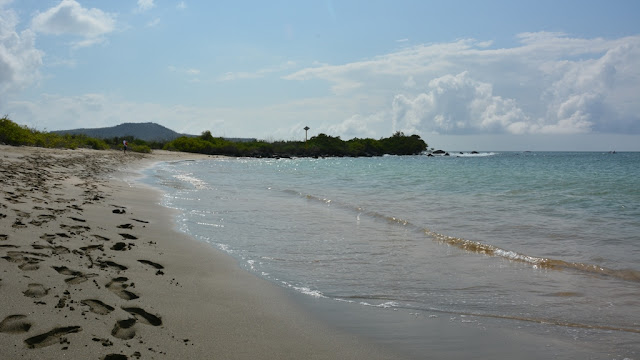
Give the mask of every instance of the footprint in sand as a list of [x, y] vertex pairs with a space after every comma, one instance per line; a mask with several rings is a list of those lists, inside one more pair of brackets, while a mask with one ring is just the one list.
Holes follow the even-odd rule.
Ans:
[[56, 328], [48, 332], [29, 338], [24, 341], [28, 348], [40, 348], [52, 345], [59, 343], [65, 335], [82, 331], [82, 328], [79, 326], [70, 326], [66, 327], [62, 327]]
[[17, 199], [21, 197], [19, 195], [15, 195], [13, 196], [4, 198], [8, 201], [13, 204], [22, 204], [26, 202], [18, 200]]
[[161, 270], [165, 268], [160, 264], [147, 260], [138, 260], [138, 262], [151, 266], [158, 270], [156, 273], [156, 275], [164, 275], [164, 272]]
[[116, 214], [124, 214], [127, 212], [123, 209], [114, 209], [112, 212]]
[[65, 275], [70, 275], [75, 276], [82, 275], [82, 273], [81, 272], [72, 270], [65, 266], [53, 266], [51, 267], [59, 273]]
[[160, 264], [147, 260], [138, 260], [138, 262], [148, 265], [149, 265], [155, 268], [160, 270], [165, 268]]
[[90, 252], [94, 250], [97, 250], [104, 251], [104, 248], [102, 244], [98, 245], [91, 245], [84, 247], [80, 247], [80, 249], [86, 252]]
[[137, 319], [142, 321], [144, 323], [154, 326], [158, 326], [162, 325], [162, 321], [160, 317], [147, 312], [141, 308], [133, 307], [122, 307], [123, 310], [128, 312], [134, 315]]
[[104, 269], [108, 267], [123, 271], [128, 269], [128, 267], [114, 262], [112, 261], [106, 260], [108, 261], [101, 261], [99, 262], [99, 266]]
[[68, 210], [64, 209], [47, 208], [45, 209], [47, 210], [54, 213], [55, 214], [61, 214], [66, 212]]
[[45, 214], [40, 214], [42, 215], [38, 215], [38, 218], [44, 221], [49, 221], [57, 219], [55, 215]]
[[21, 263], [29, 259], [26, 255], [28, 254], [27, 252], [19, 251], [8, 251], [6, 256], [1, 257], [9, 262], [16, 263]]
[[31, 214], [20, 210], [14, 209], [13, 209], [17, 216], [21, 218], [30, 218]]
[[135, 335], [135, 331], [134, 326], [136, 322], [136, 319], [129, 319], [117, 321], [111, 333], [115, 337], [124, 340], [132, 339]]
[[88, 226], [74, 225], [72, 226], [64, 224], [61, 224], [60, 227], [64, 229], [70, 229], [79, 233], [81, 233], [84, 231], [88, 231], [92, 229]]
[[136, 294], [127, 290], [126, 290], [130, 285], [125, 283], [129, 280], [125, 277], [118, 277], [111, 280], [105, 287], [121, 298], [125, 300], [134, 300], [140, 297]]
[[142, 223], [148, 224], [149, 222], [144, 220], [136, 219], [132, 218], [131, 220]]
[[92, 236], [99, 240], [105, 241], [109, 241], [110, 239], [106, 237], [99, 235], [97, 235], [93, 234]]
[[130, 234], [124, 233], [120, 233], [120, 236], [124, 237], [123, 238], [132, 240], [139, 239], [135, 236]]
[[128, 358], [126, 355], [120, 354], [108, 354], [102, 359], [105, 360], [128, 360]]
[[0, 241], [6, 241], [8, 239], [8, 235], [4, 234], [0, 234]]
[[13, 251], [8, 251], [6, 256], [1, 257], [10, 262], [15, 263], [19, 263], [18, 268], [24, 271], [36, 270], [39, 269], [39, 262], [44, 261], [43, 259], [27, 256], [25, 255], [33, 255], [45, 257], [50, 257], [46, 254], [37, 253], [33, 252]]
[[2, 244], [4, 245], [0, 245], [0, 248], [20, 248], [20, 246], [19, 245], [7, 244]]
[[35, 298], [39, 298], [43, 297], [47, 295], [49, 291], [50, 290], [46, 288], [41, 284], [35, 283], [31, 283], [29, 284], [28, 285], [28, 289], [23, 292], [23, 294], [27, 297]]
[[29, 224], [36, 226], [40, 226], [46, 222], [40, 221], [34, 219], [30, 221]]
[[111, 247], [112, 250], [119, 251], [123, 251], [127, 250], [127, 244], [123, 242], [119, 242], [115, 244]]
[[26, 228], [27, 226], [18, 219], [17, 218], [12, 226], [14, 228]]
[[55, 246], [51, 248], [52, 252], [52, 254], [57, 255], [66, 254], [70, 253], [70, 250], [67, 248], [63, 246]]
[[39, 262], [43, 260], [37, 259], [29, 259], [24, 262], [18, 266], [18, 268], [24, 271], [31, 271], [39, 269]]
[[119, 225], [116, 227], [123, 229], [133, 229], [133, 225], [129, 223], [125, 224]]
[[37, 250], [47, 249], [51, 249], [53, 255], [67, 254], [71, 252], [70, 251], [69, 249], [63, 246], [49, 246], [38, 244], [32, 244], [32, 247]]
[[75, 271], [70, 269], [65, 266], [52, 266], [52, 268], [62, 275], [68, 275], [73, 276], [64, 280], [69, 284], [78, 284], [87, 281], [89, 277], [97, 276], [97, 274], [85, 274], [79, 271]]
[[99, 300], [95, 299], [86, 299], [81, 301], [81, 303], [90, 307], [90, 311], [97, 314], [104, 315], [108, 314], [115, 309], [111, 306], [106, 304]]
[[14, 333], [12, 334], [28, 332], [32, 325], [31, 323], [26, 320], [27, 315], [21, 315], [10, 315], [5, 318], [0, 324], [0, 332], [5, 333]]

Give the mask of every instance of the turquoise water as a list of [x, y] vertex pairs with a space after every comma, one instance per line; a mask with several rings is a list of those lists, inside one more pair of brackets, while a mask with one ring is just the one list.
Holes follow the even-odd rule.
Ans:
[[224, 159], [163, 163], [151, 170], [148, 181], [165, 190], [164, 205], [180, 210], [179, 229], [230, 254], [249, 270], [286, 288], [311, 296], [343, 302], [345, 306], [365, 306], [445, 316], [483, 323], [489, 320], [553, 337], [563, 336], [592, 345], [608, 346], [622, 354], [636, 354], [640, 349], [640, 188], [640, 153], [521, 153], [510, 152], [444, 157], [409, 156], [405, 157], [298, 159]]

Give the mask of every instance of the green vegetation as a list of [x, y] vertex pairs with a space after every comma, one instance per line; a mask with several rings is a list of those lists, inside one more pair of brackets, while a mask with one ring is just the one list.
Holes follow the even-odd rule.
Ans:
[[164, 150], [179, 151], [216, 155], [259, 157], [311, 157], [332, 156], [336, 157], [349, 156], [353, 157], [364, 156], [380, 156], [385, 154], [398, 155], [414, 155], [419, 154], [427, 149], [427, 144], [417, 135], [406, 136], [401, 132], [397, 132], [391, 137], [378, 140], [368, 138], [364, 139], [355, 138], [347, 141], [324, 134], [320, 134], [311, 138], [307, 142], [295, 141], [279, 141], [267, 143], [263, 141], [241, 142], [233, 142], [220, 138], [213, 137], [209, 131], [205, 131], [198, 137], [180, 137], [164, 145]]
[[[117, 149], [119, 148], [108, 143], [107, 141], [100, 139], [92, 138], [82, 134], [72, 134], [60, 135], [53, 133], [40, 131], [16, 124], [6, 116], [0, 118], [0, 143], [16, 146], [31, 146], [49, 148], [65, 148], [69, 149], [88, 148], [98, 150], [104, 150], [112, 148]], [[143, 144], [130, 147], [132, 151], [147, 152], [151, 151], [148, 145]]]
[[19, 125], [10, 120], [6, 115], [0, 119], [0, 143], [17, 146], [21, 145], [52, 148], [64, 148], [75, 149], [80, 147], [101, 150], [110, 148], [105, 141], [99, 139], [91, 138], [85, 135], [59, 135], [51, 133], [38, 131], [27, 127]]
[[407, 136], [401, 132], [397, 132], [390, 137], [377, 140], [368, 138], [364, 139], [355, 138], [347, 141], [324, 134], [320, 134], [311, 138], [307, 141], [281, 141], [269, 142], [256, 140], [235, 142], [219, 137], [214, 137], [209, 130], [196, 137], [182, 136], [170, 141], [146, 141], [129, 136], [100, 139], [94, 138], [81, 134], [61, 134], [38, 131], [15, 123], [6, 117], [0, 118], [0, 143], [12, 145], [22, 145], [53, 148], [90, 148], [99, 150], [108, 149], [115, 149], [122, 150], [123, 139], [128, 142], [128, 150], [135, 152], [148, 153], [155, 149], [161, 149], [184, 152], [243, 157], [341, 157], [380, 156], [385, 154], [398, 155], [414, 155], [419, 154], [427, 149], [427, 144], [417, 135]]

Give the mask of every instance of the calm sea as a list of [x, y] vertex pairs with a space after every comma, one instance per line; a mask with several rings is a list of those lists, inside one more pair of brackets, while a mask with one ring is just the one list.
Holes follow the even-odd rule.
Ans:
[[314, 297], [332, 299], [350, 306], [366, 306], [472, 319], [497, 319], [511, 326], [554, 337], [561, 336], [591, 344], [599, 342], [628, 357], [640, 355], [640, 153], [550, 152], [499, 152], [438, 157], [414, 156], [403, 157], [299, 159], [221, 159], [161, 163], [149, 171], [147, 181], [164, 189], [163, 205], [180, 210], [179, 229], [236, 257], [246, 269], [284, 287]]

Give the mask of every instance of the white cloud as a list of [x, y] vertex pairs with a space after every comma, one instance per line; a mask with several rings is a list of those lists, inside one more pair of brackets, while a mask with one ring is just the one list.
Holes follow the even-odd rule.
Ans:
[[36, 15], [32, 21], [32, 28], [37, 32], [54, 35], [73, 35], [85, 37], [84, 39], [74, 43], [74, 47], [84, 47], [105, 41], [103, 36], [115, 30], [115, 15], [103, 12], [102, 10], [95, 8], [88, 9], [82, 7], [79, 3], [74, 0], [62, 0], [58, 5], [43, 12]]
[[155, 7], [154, 0], [138, 0], [137, 3], [138, 6], [137, 10], [141, 12], [147, 11]]
[[160, 23], [161, 19], [160, 18], [156, 18], [152, 20], [148, 22], [147, 22], [146, 26], [149, 27], [154, 27], [158, 25]]
[[375, 138], [377, 134], [373, 129], [371, 125], [374, 123], [384, 123], [387, 114], [378, 113], [367, 116], [363, 116], [358, 114], [346, 119], [338, 124], [330, 125], [325, 128], [321, 128], [320, 131], [329, 134], [341, 136], [345, 139], [349, 139], [357, 137], [364, 138]]
[[252, 72], [254, 73], [246, 72], [226, 72], [226, 73], [218, 77], [218, 81], [224, 82], [225, 81], [230, 81], [246, 79], [255, 79], [263, 77], [264, 75], [258, 72]]
[[248, 79], [255, 79], [262, 78], [269, 74], [285, 71], [297, 65], [294, 61], [286, 61], [277, 66], [260, 69], [256, 71], [252, 72], [228, 72], [218, 77], [218, 81], [224, 82], [225, 81], [230, 81]]
[[416, 83], [415, 78], [414, 80], [413, 76], [409, 76], [405, 82], [404, 82], [403, 86], [409, 88], [415, 88], [417, 84]]
[[186, 9], [187, 6], [185, 2], [183, 1], [182, 1], [176, 5], [176, 8], [180, 10], [182, 10]]
[[[509, 48], [491, 48], [492, 42], [463, 39], [450, 43], [419, 45], [370, 59], [338, 65], [322, 65], [299, 70], [283, 78], [288, 80], [305, 81], [319, 79], [327, 81], [334, 94], [344, 96], [375, 94], [387, 100], [368, 111], [391, 114], [394, 129], [421, 134], [498, 134], [578, 134], [594, 132], [640, 132], [640, 102], [634, 94], [640, 93], [640, 35], [615, 39], [589, 39], [573, 38], [561, 33], [538, 32], [517, 35], [522, 44]], [[359, 112], [344, 115], [337, 123], [364, 114]]]
[[35, 35], [32, 30], [17, 31], [18, 18], [16, 14], [13, 10], [2, 8], [8, 2], [0, 3], [0, 96], [5, 94], [13, 90], [21, 89], [32, 84], [40, 78], [39, 69], [42, 65], [43, 52], [35, 48]]
[[199, 76], [201, 72], [199, 69], [191, 68], [181, 68], [173, 66], [169, 66], [168, 69], [171, 72], [182, 74], [186, 76], [189, 82], [200, 82], [200, 80]]
[[507, 132], [520, 133], [524, 131], [523, 124], [528, 120], [526, 116], [513, 99], [507, 99], [494, 95], [490, 84], [474, 80], [466, 71], [456, 75], [448, 75], [432, 80], [428, 85], [429, 91], [413, 97], [397, 95], [392, 103], [394, 129], [410, 133], [443, 133], [466, 134], [480, 132], [492, 133], [497, 132]]

